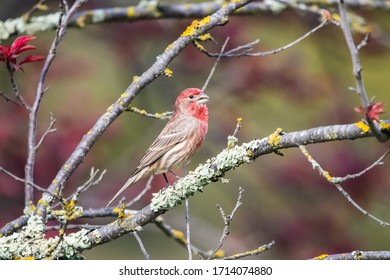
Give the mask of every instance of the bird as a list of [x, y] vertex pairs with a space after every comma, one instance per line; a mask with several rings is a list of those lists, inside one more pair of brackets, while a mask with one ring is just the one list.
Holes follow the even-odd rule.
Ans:
[[133, 185], [142, 179], [155, 174], [163, 174], [166, 180], [165, 173], [174, 167], [178, 167], [186, 165], [194, 154], [198, 151], [204, 140], [208, 130], [208, 109], [205, 103], [209, 101], [209, 96], [200, 89], [196, 88], [187, 88], [180, 93], [175, 101], [173, 113], [171, 117], [165, 126], [146, 152], [136, 168], [127, 181], [109, 202], [106, 207], [107, 208], [129, 187]]

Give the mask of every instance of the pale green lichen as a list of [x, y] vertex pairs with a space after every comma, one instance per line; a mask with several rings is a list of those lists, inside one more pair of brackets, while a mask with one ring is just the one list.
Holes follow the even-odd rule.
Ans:
[[[19, 232], [13, 233], [12, 235], [0, 238], [0, 259], [22, 259], [26, 258], [37, 259], [44, 259], [48, 257], [54, 259], [83, 259], [83, 256], [79, 253], [84, 249], [88, 249], [91, 245], [87, 236], [88, 232], [87, 230], [83, 229], [75, 233], [65, 235], [63, 240], [57, 245], [59, 238], [58, 236], [54, 238], [46, 239], [44, 234], [45, 230], [45, 226], [42, 220], [39, 216], [34, 215], [29, 218], [26, 226]], [[45, 255], [52, 246], [56, 246], [56, 249], [52, 252], [50, 256]]]
[[58, 25], [60, 13], [53, 13], [48, 15], [42, 16], [32, 17], [29, 22], [25, 22], [25, 20], [21, 17], [13, 19], [8, 19], [5, 21], [0, 21], [0, 40], [4, 40], [9, 38], [11, 34], [26, 34], [31, 35], [36, 33], [55, 29]]
[[265, 0], [264, 3], [264, 5], [268, 7], [273, 13], [279, 13], [284, 10], [287, 6], [287, 5], [278, 1], [272, 0]]
[[153, 198], [150, 206], [153, 211], [166, 210], [178, 205], [186, 198], [192, 195], [196, 192], [202, 192], [204, 187], [211, 182], [217, 180], [222, 177], [226, 171], [236, 168], [244, 163], [248, 163], [254, 159], [252, 151], [250, 156], [247, 150], [254, 151], [260, 144], [260, 142], [265, 140], [254, 140], [240, 146], [236, 146], [229, 149], [225, 149], [218, 155], [206, 161], [206, 163], [198, 166], [195, 170], [190, 172], [187, 176], [176, 183], [174, 187], [171, 186], [165, 189], [161, 190], [157, 193], [153, 194]]

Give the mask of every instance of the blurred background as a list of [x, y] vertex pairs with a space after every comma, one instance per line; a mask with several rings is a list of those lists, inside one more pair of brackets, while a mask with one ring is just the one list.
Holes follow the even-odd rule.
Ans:
[[[390, 250], [389, 228], [383, 227], [357, 210], [330, 184], [315, 171], [298, 149], [288, 149], [283, 158], [273, 153], [227, 173], [229, 184], [213, 183], [190, 199], [190, 210], [192, 243], [204, 251], [212, 250], [218, 245], [224, 223], [215, 205], [219, 203], [228, 214], [236, 203], [239, 186], [244, 188], [243, 203], [236, 214], [230, 228], [231, 234], [222, 248], [229, 255], [254, 249], [273, 240], [277, 243], [271, 250], [253, 258], [258, 259], [308, 259], [324, 253], [330, 254], [362, 250]], [[222, 59], [206, 91], [211, 98], [208, 104], [210, 113], [209, 132], [201, 149], [192, 160], [186, 170], [192, 170], [200, 163], [218, 154], [227, 145], [227, 136], [234, 132], [237, 117], [243, 118], [243, 125], [238, 135], [240, 143], [265, 137], [280, 127], [289, 132], [327, 125], [353, 123], [363, 118], [353, 108], [361, 105], [359, 98], [347, 88], [354, 85], [351, 61], [341, 30], [333, 25], [329, 25], [292, 48], [276, 55], [254, 58]], [[85, 133], [130, 84], [133, 76], [142, 74], [155, 60], [182, 32], [192, 20], [165, 19], [130, 23], [111, 23], [89, 26], [84, 29], [70, 28], [60, 47], [47, 79], [48, 90], [43, 100], [39, 114], [38, 137], [47, 129], [50, 111], [55, 115], [57, 132], [48, 136], [38, 152], [35, 171], [35, 183], [47, 187]], [[92, 167], [108, 170], [101, 183], [80, 196], [80, 204], [87, 209], [104, 207], [129, 176], [164, 125], [164, 121], [147, 118], [133, 113], [124, 113], [102, 136], [66, 185], [66, 196], [87, 180]], [[227, 49], [259, 39], [261, 43], [255, 47], [257, 52], [278, 48], [298, 38], [318, 24], [318, 16], [289, 9], [279, 14], [266, 13], [250, 16], [232, 17], [227, 25], [215, 28], [210, 32], [218, 43], [206, 42], [205, 47], [214, 52], [218, 52], [226, 37], [231, 37]], [[132, 104], [151, 113], [170, 111], [179, 92], [188, 87], [202, 87], [215, 61], [190, 45], [168, 66], [173, 72], [173, 78], [161, 76], [143, 90]], [[388, 11], [372, 10], [354, 10], [373, 27], [372, 41], [361, 51], [364, 81], [369, 96], [388, 104], [389, 96], [390, 57], [389, 40], [390, 24]], [[360, 172], [378, 158], [387, 149], [388, 143], [380, 144], [374, 139], [357, 140], [308, 146], [309, 153], [334, 177]], [[24, 177], [28, 115], [23, 108], [0, 99], [0, 165], [20, 177]], [[354, 180], [347, 181], [343, 186], [362, 207], [380, 219], [390, 221], [389, 205], [390, 191], [389, 159], [385, 159], [383, 165]], [[0, 172], [0, 227], [23, 214], [25, 186]], [[152, 259], [186, 259], [187, 251], [152, 225], [146, 225], [140, 236]], [[87, 259], [143, 259], [143, 255], [132, 235], [128, 235], [84, 253]], [[33, 100], [42, 63], [30, 63], [15, 75], [20, 92], [29, 103]], [[3, 0], [0, 4], [0, 20], [18, 17], [29, 9], [37, 1]], [[181, 205], [163, 215], [165, 222], [176, 229], [185, 231], [185, 209]], [[38, 34], [32, 44], [38, 47], [35, 55], [46, 55], [54, 35], [53, 31]], [[91, 1], [81, 9], [131, 5], [136, 1]], [[13, 94], [5, 67], [0, 64], [0, 90], [7, 94]], [[145, 185], [145, 180], [126, 193], [128, 200], [136, 195]], [[139, 209], [147, 205], [152, 197], [150, 192], [133, 207]], [[153, 182], [153, 193], [165, 184], [162, 176], [157, 176]], [[106, 224], [112, 218], [79, 221], [90, 224]], [[47, 1], [53, 13], [58, 1]], [[12, 44], [14, 37], [0, 44]], [[356, 41], [365, 37], [357, 33]], [[36, 193], [36, 202], [42, 193]]]

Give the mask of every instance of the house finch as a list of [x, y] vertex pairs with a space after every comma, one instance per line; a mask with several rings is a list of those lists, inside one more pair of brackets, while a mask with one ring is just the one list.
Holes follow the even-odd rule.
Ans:
[[135, 170], [127, 181], [115, 196], [111, 200], [106, 207], [110, 206], [114, 200], [128, 188], [140, 180], [151, 175], [165, 173], [175, 166], [184, 166], [200, 147], [204, 139], [208, 129], [208, 110], [205, 104], [210, 98], [201, 90], [196, 88], [188, 88], [181, 92], [175, 102], [173, 115], [156, 139], [149, 148]]

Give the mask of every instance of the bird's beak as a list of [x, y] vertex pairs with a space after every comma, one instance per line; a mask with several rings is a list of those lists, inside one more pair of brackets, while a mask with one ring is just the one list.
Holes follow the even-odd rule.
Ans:
[[197, 102], [198, 104], [202, 104], [206, 103], [210, 99], [208, 95], [204, 93], [201, 93], [201, 94], [197, 96]]

